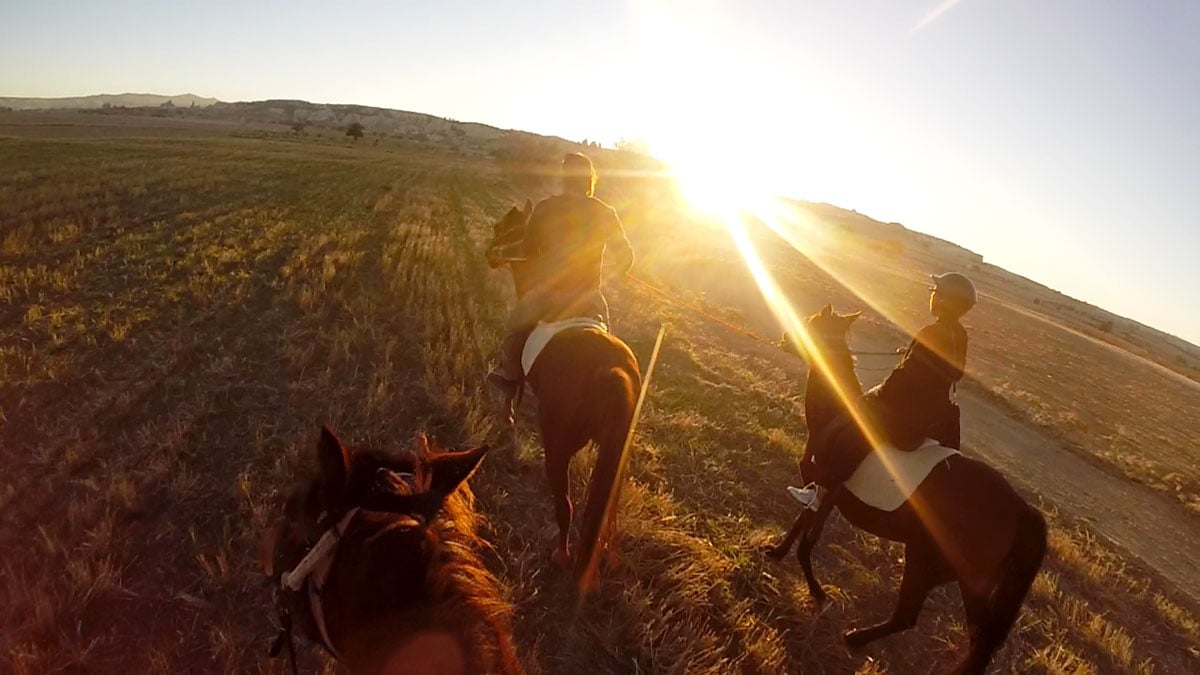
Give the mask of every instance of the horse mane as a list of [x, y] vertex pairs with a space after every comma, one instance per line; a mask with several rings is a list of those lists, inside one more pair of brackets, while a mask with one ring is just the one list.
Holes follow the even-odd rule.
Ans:
[[[363, 530], [349, 529], [344, 546], [357, 539], [352, 555], [341, 554], [330, 581], [339, 578], [340, 597], [330, 597], [326, 602], [334, 637], [356, 672], [406, 672], [410, 667], [388, 663], [409, 643], [422, 635], [439, 634], [451, 636], [461, 649], [464, 672], [515, 674], [523, 672], [511, 640], [510, 606], [496, 577], [488, 570], [478, 551], [488, 543], [476, 533], [481, 522], [466, 480], [442, 500], [437, 499], [426, 525], [420, 531], [392, 526], [401, 514], [372, 510], [390, 499], [355, 490], [354, 504], [359, 505]], [[354, 468], [351, 473], [374, 475], [380, 469], [413, 474], [410, 484], [392, 484], [392, 499], [404, 500], [424, 509], [431, 484], [430, 461], [456, 453], [423, 452], [399, 459], [372, 450], [354, 449], [348, 459]], [[420, 584], [404, 577], [417, 571], [413, 562], [424, 550], [429, 556]]]
[[846, 405], [837, 394], [830, 377], [836, 378], [842, 389], [856, 395], [861, 394], [862, 387], [855, 370], [853, 357], [849, 351], [847, 343], [843, 342], [837, 350], [822, 349], [824, 363], [828, 365], [830, 372], [826, 372], [816, 361], [809, 360], [804, 401], [806, 424], [811, 432], [823, 428], [845, 410]]
[[[497, 579], [487, 568], [478, 551], [487, 542], [477, 533], [480, 517], [475, 508], [475, 497], [466, 482], [448, 496], [424, 533], [426, 544], [432, 552], [420, 601], [399, 608], [377, 579], [364, 579], [365, 591], [374, 593], [379, 603], [390, 603], [391, 607], [372, 617], [354, 639], [366, 647], [366, 661], [381, 666], [409, 639], [428, 632], [444, 632], [453, 636], [462, 649], [466, 673], [518, 674], [523, 670], [512, 643], [509, 619], [511, 605], [505, 600]], [[427, 460], [436, 459], [440, 452], [415, 460], [415, 490], [427, 490], [429, 478], [424, 470]], [[380, 567], [388, 565], [388, 548], [380, 539], [378, 555], [370, 556]], [[388, 466], [393, 463], [379, 454], [360, 451], [360, 455], [367, 455], [374, 464]]]
[[445, 628], [460, 638], [466, 651], [467, 672], [520, 673], [522, 669], [512, 644], [509, 617], [512, 606], [504, 599], [498, 580], [487, 568], [478, 552], [481, 547], [490, 545], [476, 533], [480, 518], [474, 506], [474, 495], [465, 483], [447, 498], [440, 515], [428, 532], [428, 537], [437, 545], [426, 582], [432, 613], [428, 620], [431, 628]]

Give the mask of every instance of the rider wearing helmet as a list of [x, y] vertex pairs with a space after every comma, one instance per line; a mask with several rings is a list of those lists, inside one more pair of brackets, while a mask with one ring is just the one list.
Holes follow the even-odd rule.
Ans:
[[606, 251], [618, 256], [621, 274], [627, 272], [633, 263], [633, 252], [615, 210], [594, 196], [597, 177], [592, 161], [583, 153], [568, 153], [562, 160], [562, 193], [543, 200], [535, 207], [527, 225], [523, 244], [525, 257], [534, 264], [536, 282], [515, 307], [505, 327], [506, 336], [501, 351], [500, 368], [489, 374], [488, 380], [510, 395], [515, 391], [522, 377], [521, 354], [526, 338], [539, 321], [553, 321], [576, 317], [594, 317], [608, 323], [608, 305], [601, 291], [601, 268]]
[[[889, 443], [900, 450], [915, 450], [929, 437], [948, 447], [958, 448], [960, 443], [958, 406], [952, 401], [951, 392], [965, 372], [968, 340], [966, 331], [959, 321], [977, 302], [977, 291], [970, 279], [963, 274], [951, 272], [933, 276], [929, 307], [936, 321], [920, 330], [905, 351], [901, 361], [882, 384], [867, 393], [868, 410]], [[830, 489], [848, 480], [871, 449], [863, 434], [855, 429], [855, 439], [844, 433], [824, 441], [814, 454], [816, 466], [820, 474], [815, 483]], [[811, 507], [818, 496], [814, 485], [804, 488], [789, 487], [788, 491], [796, 500]]]
[[933, 438], [952, 447], [958, 447], [957, 410], [951, 399], [951, 391], [965, 372], [968, 336], [959, 320], [977, 303], [977, 291], [970, 279], [961, 273], [952, 272], [933, 276], [929, 308], [936, 321], [920, 330], [910, 344], [901, 361], [879, 388], [876, 395], [881, 405], [885, 433], [893, 445], [901, 449], [915, 449], [927, 438]]

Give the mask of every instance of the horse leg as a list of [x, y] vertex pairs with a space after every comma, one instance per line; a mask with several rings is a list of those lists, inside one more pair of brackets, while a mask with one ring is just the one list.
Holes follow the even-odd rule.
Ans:
[[610, 512], [606, 525], [605, 534], [603, 538], [603, 561], [606, 566], [611, 569], [616, 567], [619, 562], [619, 558], [618, 549], [616, 545], [616, 539], [618, 531], [616, 528], [616, 518], [618, 509], [613, 508]]
[[826, 494], [825, 499], [816, 512], [806, 510], [804, 515], [808, 515], [811, 521], [811, 525], [805, 529], [796, 553], [799, 562], [802, 568], [810, 594], [818, 606], [822, 606], [828, 597], [814, 575], [811, 557], [812, 551], [822, 535], [823, 529], [835, 504], [834, 493]]
[[1016, 621], [1025, 598], [1041, 566], [1045, 555], [1047, 534], [1045, 520], [1033, 507], [1026, 507], [1026, 511], [1018, 515], [1016, 536], [1001, 565], [1002, 573], [987, 592], [970, 591], [960, 584], [970, 627], [970, 646], [967, 658], [951, 672], [965, 674], [983, 674], [997, 649], [1002, 645]]
[[502, 409], [503, 420], [505, 425], [510, 428], [515, 428], [515, 395], [507, 396]]
[[570, 568], [571, 554], [569, 545], [570, 531], [573, 518], [573, 508], [570, 496], [569, 470], [572, 458], [587, 443], [572, 428], [553, 422], [564, 418], [562, 411], [548, 405], [539, 407], [538, 413], [545, 456], [545, 467], [547, 483], [555, 512], [555, 518], [560, 532], [552, 558], [559, 567]]
[[977, 672], [982, 673], [982, 669], [972, 668], [969, 664], [975, 659], [974, 655], [981, 649], [981, 642], [990, 620], [989, 601], [989, 595], [973, 591], [960, 579], [959, 584], [960, 594], [963, 600], [967, 621], [969, 645], [969, 651], [968, 658], [954, 669], [951, 673], [960, 674]]
[[766, 556], [775, 560], [782, 560], [805, 529], [809, 520], [808, 516], [812, 512], [806, 508], [795, 520], [793, 524], [783, 540], [774, 546], [767, 546], [764, 552]]
[[905, 565], [897, 605], [891, 618], [877, 625], [848, 632], [845, 636], [845, 640], [850, 647], [860, 647], [876, 640], [915, 626], [920, 612], [929, 593], [932, 589], [948, 580], [936, 550], [929, 544], [908, 543], [905, 550]]
[[573, 509], [569, 492], [569, 472], [570, 460], [573, 454], [562, 445], [554, 445], [547, 440], [545, 447], [545, 468], [547, 482], [554, 508], [556, 521], [559, 531], [558, 539], [552, 558], [555, 564], [564, 568], [569, 568], [571, 560], [569, 548], [569, 536], [573, 513]]

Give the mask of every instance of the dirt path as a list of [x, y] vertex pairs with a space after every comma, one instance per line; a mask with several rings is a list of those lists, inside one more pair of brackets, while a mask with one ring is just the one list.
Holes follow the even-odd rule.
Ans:
[[[1138, 559], [1190, 599], [1194, 606], [1200, 607], [1200, 536], [1200, 524], [1177, 504], [1150, 488], [1104, 471], [1034, 428], [1010, 417], [1000, 408], [979, 395], [960, 391], [959, 400], [963, 410], [964, 447], [970, 452], [977, 453], [1002, 471], [1024, 491], [1037, 493], [1066, 513], [1087, 521], [1095, 533], [1109, 539], [1129, 555]], [[883, 377], [880, 372], [862, 371], [860, 375], [866, 388], [872, 386]]]
[[988, 459], [1024, 488], [1038, 493], [1065, 511], [1089, 521], [1093, 529], [1155, 570], [1200, 607], [1200, 525], [1177, 504], [1150, 488], [1103, 471], [1036, 430], [1006, 416], [1003, 411], [977, 395], [959, 394], [963, 410], [964, 446]]
[[1073, 334], [1110, 351], [1115, 357], [1130, 359], [1147, 366], [1190, 387], [1200, 389], [1200, 383], [1179, 372], [1143, 356], [1126, 350], [1118, 346], [1092, 336], [1065, 323], [1059, 322], [1012, 302], [1007, 302], [997, 297], [986, 294], [981, 294], [995, 301], [1016, 312]]

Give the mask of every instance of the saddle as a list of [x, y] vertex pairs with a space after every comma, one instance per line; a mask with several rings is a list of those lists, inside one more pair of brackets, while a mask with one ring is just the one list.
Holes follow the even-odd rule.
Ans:
[[591, 328], [605, 333], [609, 332], [607, 326], [601, 319], [590, 317], [576, 317], [553, 322], [540, 322], [530, 333], [524, 344], [521, 362], [523, 372], [525, 376], [529, 375], [538, 357], [551, 340], [558, 334], [566, 330], [580, 328]]
[[886, 511], [893, 511], [904, 503], [937, 465], [952, 456], [958, 454], [958, 406], [953, 404], [953, 419], [948, 418], [917, 438], [902, 424], [891, 418], [891, 413], [874, 396], [866, 396], [864, 412], [885, 437], [882, 446], [871, 450], [866, 438], [849, 415], [843, 414], [834, 420], [812, 441], [817, 444], [801, 471], [818, 480], [829, 471], [844, 476], [855, 456], [862, 457], [843, 484], [850, 493], [869, 506]]
[[894, 511], [907, 501], [933, 469], [940, 463], [954, 455], [961, 454], [957, 450], [940, 445], [936, 440], [926, 439], [924, 443], [915, 450], [905, 451], [886, 445], [870, 453], [859, 465], [849, 480], [844, 483], [845, 488], [861, 501], [869, 506], [885, 511]]

